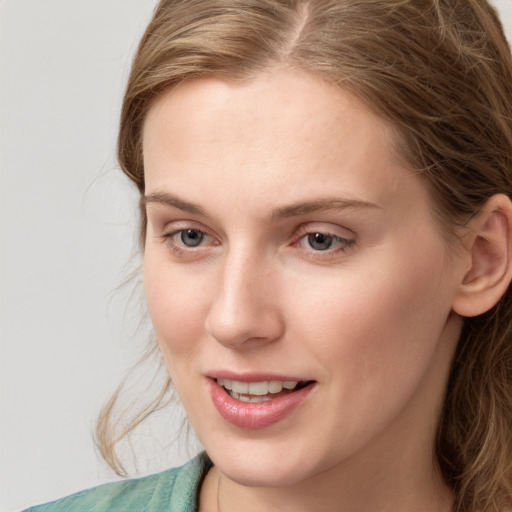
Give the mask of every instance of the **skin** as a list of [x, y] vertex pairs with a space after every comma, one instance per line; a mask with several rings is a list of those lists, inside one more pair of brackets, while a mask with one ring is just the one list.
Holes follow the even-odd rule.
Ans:
[[[391, 127], [350, 94], [302, 71], [277, 69], [237, 85], [211, 78], [189, 82], [162, 95], [151, 108], [143, 131], [148, 224], [144, 258], [144, 274], [147, 303], [165, 362], [191, 423], [215, 465], [202, 486], [200, 510], [236, 511], [243, 502], [245, 511], [408, 511], [449, 510], [452, 496], [439, 477], [433, 453], [435, 432], [450, 364], [463, 322], [452, 306], [468, 267], [461, 251], [452, 251], [432, 216], [432, 200], [421, 177], [410, 171], [395, 151], [396, 135]], [[307, 398], [287, 416], [269, 427], [255, 429], [239, 428], [223, 419], [213, 405], [208, 389], [206, 373], [225, 369], [237, 372], [270, 372], [316, 381]], [[311, 246], [308, 232], [334, 235], [332, 246], [324, 250]], [[205, 233], [198, 246], [184, 245], [180, 229]], [[323, 200], [332, 201], [319, 210], [310, 205]]]

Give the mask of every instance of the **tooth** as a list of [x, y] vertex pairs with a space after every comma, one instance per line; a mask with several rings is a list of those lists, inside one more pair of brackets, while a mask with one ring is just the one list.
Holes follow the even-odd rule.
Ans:
[[265, 395], [266, 396], [254, 396], [250, 397], [250, 402], [255, 403], [260, 403], [272, 400], [272, 398]]
[[232, 390], [237, 393], [240, 393], [247, 394], [249, 389], [249, 383], [246, 382], [232, 381]]
[[[219, 385], [232, 392], [231, 395], [238, 400], [240, 394], [251, 395], [258, 401], [260, 401], [260, 397], [267, 395], [269, 393], [276, 394], [282, 391], [284, 388], [288, 390], [292, 390], [300, 383], [297, 381], [264, 381], [247, 383], [233, 380], [219, 378], [217, 381]], [[248, 401], [249, 397], [245, 397], [242, 401]]]
[[271, 400], [273, 399], [267, 396], [259, 396], [241, 395], [233, 396], [233, 397], [242, 402], [249, 403], [261, 403]]
[[282, 391], [283, 387], [283, 383], [279, 381], [270, 381], [269, 384], [268, 388], [270, 393], [278, 393]]
[[260, 396], [265, 395], [267, 394], [269, 389], [268, 386], [268, 382], [264, 381], [260, 382], [255, 382], [249, 383], [249, 386], [248, 393], [252, 395], [256, 395]]

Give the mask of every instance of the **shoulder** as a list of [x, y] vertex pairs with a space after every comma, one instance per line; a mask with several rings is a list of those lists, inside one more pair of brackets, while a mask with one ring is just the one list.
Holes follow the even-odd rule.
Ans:
[[210, 467], [211, 463], [206, 454], [202, 453], [181, 467], [171, 469], [142, 478], [106, 484], [76, 493], [56, 501], [27, 509], [23, 512], [168, 512], [194, 512], [196, 508], [198, 490], [201, 482]]

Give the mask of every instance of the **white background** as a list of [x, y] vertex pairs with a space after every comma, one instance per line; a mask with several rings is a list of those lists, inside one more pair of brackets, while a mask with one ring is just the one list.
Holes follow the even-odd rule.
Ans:
[[[114, 150], [121, 97], [133, 52], [155, 4], [155, 0], [4, 0], [0, 4], [0, 432], [0, 512], [13, 512], [32, 504], [46, 501], [115, 478], [97, 458], [90, 435], [98, 410], [142, 348], [141, 336], [135, 332], [139, 312], [124, 307], [128, 290], [114, 291], [127, 275], [134, 245], [137, 195], [116, 169]], [[148, 451], [149, 464], [141, 464], [142, 471], [157, 471], [162, 464], [181, 464], [191, 451], [172, 449], [162, 461], [153, 455], [164, 450], [150, 440]], [[512, 0], [495, 0], [509, 33], [512, 38]], [[165, 430], [178, 421], [171, 415], [160, 422]]]

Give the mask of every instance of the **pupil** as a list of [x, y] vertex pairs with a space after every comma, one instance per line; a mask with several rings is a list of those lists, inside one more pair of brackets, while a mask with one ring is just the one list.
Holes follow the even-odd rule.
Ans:
[[198, 230], [191, 229], [181, 231], [181, 240], [185, 246], [195, 246], [199, 245], [202, 241], [204, 237], [204, 233]]
[[308, 241], [311, 247], [316, 250], [326, 250], [330, 248], [332, 244], [333, 240], [333, 236], [320, 233], [312, 233], [308, 235]]

